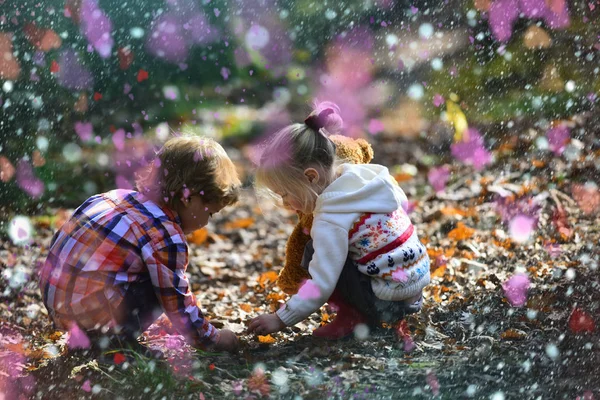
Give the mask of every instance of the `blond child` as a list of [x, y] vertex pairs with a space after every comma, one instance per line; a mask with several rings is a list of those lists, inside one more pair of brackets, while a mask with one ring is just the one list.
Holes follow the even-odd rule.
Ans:
[[288, 302], [274, 314], [261, 315], [250, 322], [249, 331], [264, 335], [298, 323], [320, 308], [326, 302], [333, 303], [339, 309], [334, 321], [314, 331], [314, 336], [335, 339], [351, 334], [358, 324], [377, 325], [382, 322], [399, 322], [405, 315], [419, 311], [422, 305], [422, 290], [430, 281], [428, 255], [404, 209], [407, 198], [385, 166], [371, 164], [343, 164], [336, 158], [335, 145], [327, 136], [341, 131], [342, 122], [337, 105], [323, 102], [302, 124], [293, 124], [276, 133], [262, 154], [256, 175], [257, 186], [267, 189], [281, 198], [287, 208], [314, 216], [311, 238], [304, 251], [303, 265], [312, 276]]
[[44, 303], [57, 329], [70, 330], [76, 325], [92, 339], [92, 345], [100, 348], [136, 343], [136, 338], [163, 312], [167, 315], [174, 327], [195, 346], [234, 351], [238, 344], [237, 336], [227, 329], [218, 330], [204, 317], [192, 293], [185, 273], [188, 265], [188, 247], [185, 235], [206, 225], [211, 215], [237, 201], [240, 183], [234, 166], [221, 146], [213, 140], [194, 136], [180, 136], [168, 140], [144, 175], [136, 181], [137, 191], [115, 190], [93, 196], [84, 202], [54, 236], [40, 276], [40, 287]]

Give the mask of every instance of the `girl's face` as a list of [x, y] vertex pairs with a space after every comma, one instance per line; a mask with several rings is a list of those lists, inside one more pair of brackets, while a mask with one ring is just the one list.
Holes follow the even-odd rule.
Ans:
[[301, 201], [294, 196], [294, 195], [284, 191], [280, 192], [275, 192], [282, 198], [283, 206], [287, 209], [296, 212], [312, 213], [312, 210], [308, 211], [304, 209], [304, 206]]

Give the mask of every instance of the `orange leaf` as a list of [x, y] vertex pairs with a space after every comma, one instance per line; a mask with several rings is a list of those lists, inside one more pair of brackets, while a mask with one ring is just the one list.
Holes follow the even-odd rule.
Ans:
[[526, 334], [524, 332], [513, 329], [508, 329], [501, 334], [501, 338], [507, 340], [519, 340], [524, 339], [526, 338]]
[[273, 302], [277, 302], [280, 300], [284, 300], [286, 299], [286, 295], [284, 293], [280, 293], [272, 292], [267, 295], [267, 300], [272, 300]]
[[248, 218], [243, 218], [228, 222], [224, 224], [224, 228], [227, 229], [231, 230], [236, 229], [244, 229], [249, 227], [253, 225], [255, 221], [254, 218], [250, 217]]
[[442, 264], [431, 273], [431, 277], [440, 277], [440, 278], [444, 276], [446, 269], [446, 264]]
[[469, 239], [471, 237], [472, 237], [475, 232], [475, 230], [467, 226], [463, 223], [458, 221], [457, 226], [457, 227], [449, 232], [448, 235], [449, 238], [457, 241]]
[[399, 173], [394, 175], [395, 180], [400, 183], [412, 180], [414, 177], [415, 176], [405, 173]]
[[208, 237], [208, 232], [206, 228], [202, 228], [200, 229], [195, 231], [188, 235], [187, 238], [188, 242], [198, 245], [205, 243]]
[[271, 283], [276, 281], [278, 277], [277, 273], [273, 271], [269, 271], [267, 272], [262, 274], [259, 278], [258, 282], [261, 287], [264, 288], [267, 283]]
[[443, 207], [440, 211], [443, 215], [450, 216], [460, 216], [467, 217], [476, 215], [476, 214], [475, 210], [471, 208], [467, 210], [463, 210], [459, 208], [453, 207]]
[[252, 310], [252, 306], [246, 303], [245, 304], [241, 304], [240, 307], [242, 310], [248, 313], [250, 313]]
[[48, 337], [50, 340], [55, 341], [59, 340], [63, 335], [63, 332], [59, 331], [54, 331], [56, 332], [51, 333]]
[[276, 342], [276, 338], [275, 340], [269, 333], [269, 335], [263, 336], [259, 335], [258, 338], [259, 342], [262, 343], [268, 344], [272, 344]]

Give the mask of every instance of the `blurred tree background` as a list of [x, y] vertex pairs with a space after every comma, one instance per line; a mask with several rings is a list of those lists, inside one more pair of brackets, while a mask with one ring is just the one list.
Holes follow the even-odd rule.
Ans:
[[212, 136], [241, 151], [231, 156], [239, 161], [247, 155], [247, 146], [293, 120], [304, 117], [313, 98], [336, 101], [342, 109], [348, 135], [372, 138], [376, 135], [428, 140], [448, 153], [452, 141], [460, 141], [467, 133], [466, 126], [476, 127], [489, 147], [501, 142], [516, 124], [553, 132], [540, 147], [551, 148], [560, 137], [559, 127], [573, 116], [594, 109], [599, 99], [600, 5], [597, 1], [538, 0], [398, 1], [389, 0], [301, 1], [267, 0], [0, 0], [0, 204], [3, 215], [40, 210], [50, 207], [75, 207], [89, 195], [116, 187], [132, 187], [135, 171], [151, 160], [154, 150], [173, 133], [189, 129]]

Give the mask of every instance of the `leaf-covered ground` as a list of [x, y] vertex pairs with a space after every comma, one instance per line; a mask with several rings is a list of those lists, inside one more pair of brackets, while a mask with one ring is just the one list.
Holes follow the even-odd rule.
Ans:
[[[200, 353], [188, 348], [164, 319], [150, 328], [142, 343], [165, 354], [158, 361], [126, 350], [95, 356], [67, 348], [67, 335], [52, 330], [41, 301], [35, 278], [36, 268], [44, 258], [54, 228], [69, 212], [62, 210], [53, 215], [35, 217], [36, 239], [29, 247], [15, 247], [6, 239], [1, 246], [0, 390], [6, 398], [194, 398], [448, 398], [526, 399], [531, 398], [591, 398], [600, 396], [599, 303], [598, 277], [599, 241], [598, 192], [581, 188], [585, 180], [598, 180], [598, 143], [592, 134], [571, 139], [570, 153], [558, 156], [535, 145], [539, 134], [535, 129], [518, 128], [523, 133], [504, 136], [495, 142], [495, 163], [481, 171], [455, 162], [444, 151], [448, 143], [374, 136], [375, 162], [391, 166], [411, 201], [411, 216], [430, 251], [433, 283], [427, 288], [423, 312], [407, 318], [407, 330], [382, 329], [337, 342], [313, 339], [310, 331], [335, 316], [327, 307], [295, 327], [262, 339], [245, 333], [245, 322], [258, 314], [275, 310], [286, 298], [273, 285], [281, 265], [286, 241], [296, 218], [247, 192], [238, 207], [222, 211], [205, 230], [190, 236], [190, 279], [202, 308], [217, 326], [225, 326], [239, 333], [244, 345], [238, 355]], [[435, 193], [427, 181], [428, 168], [446, 162], [452, 174], [445, 190]], [[510, 303], [511, 277], [527, 275], [530, 283], [523, 306], [517, 308]], [[529, 240], [520, 243], [510, 224], [519, 214], [537, 222]], [[583, 129], [595, 129], [586, 119], [575, 123]]]

